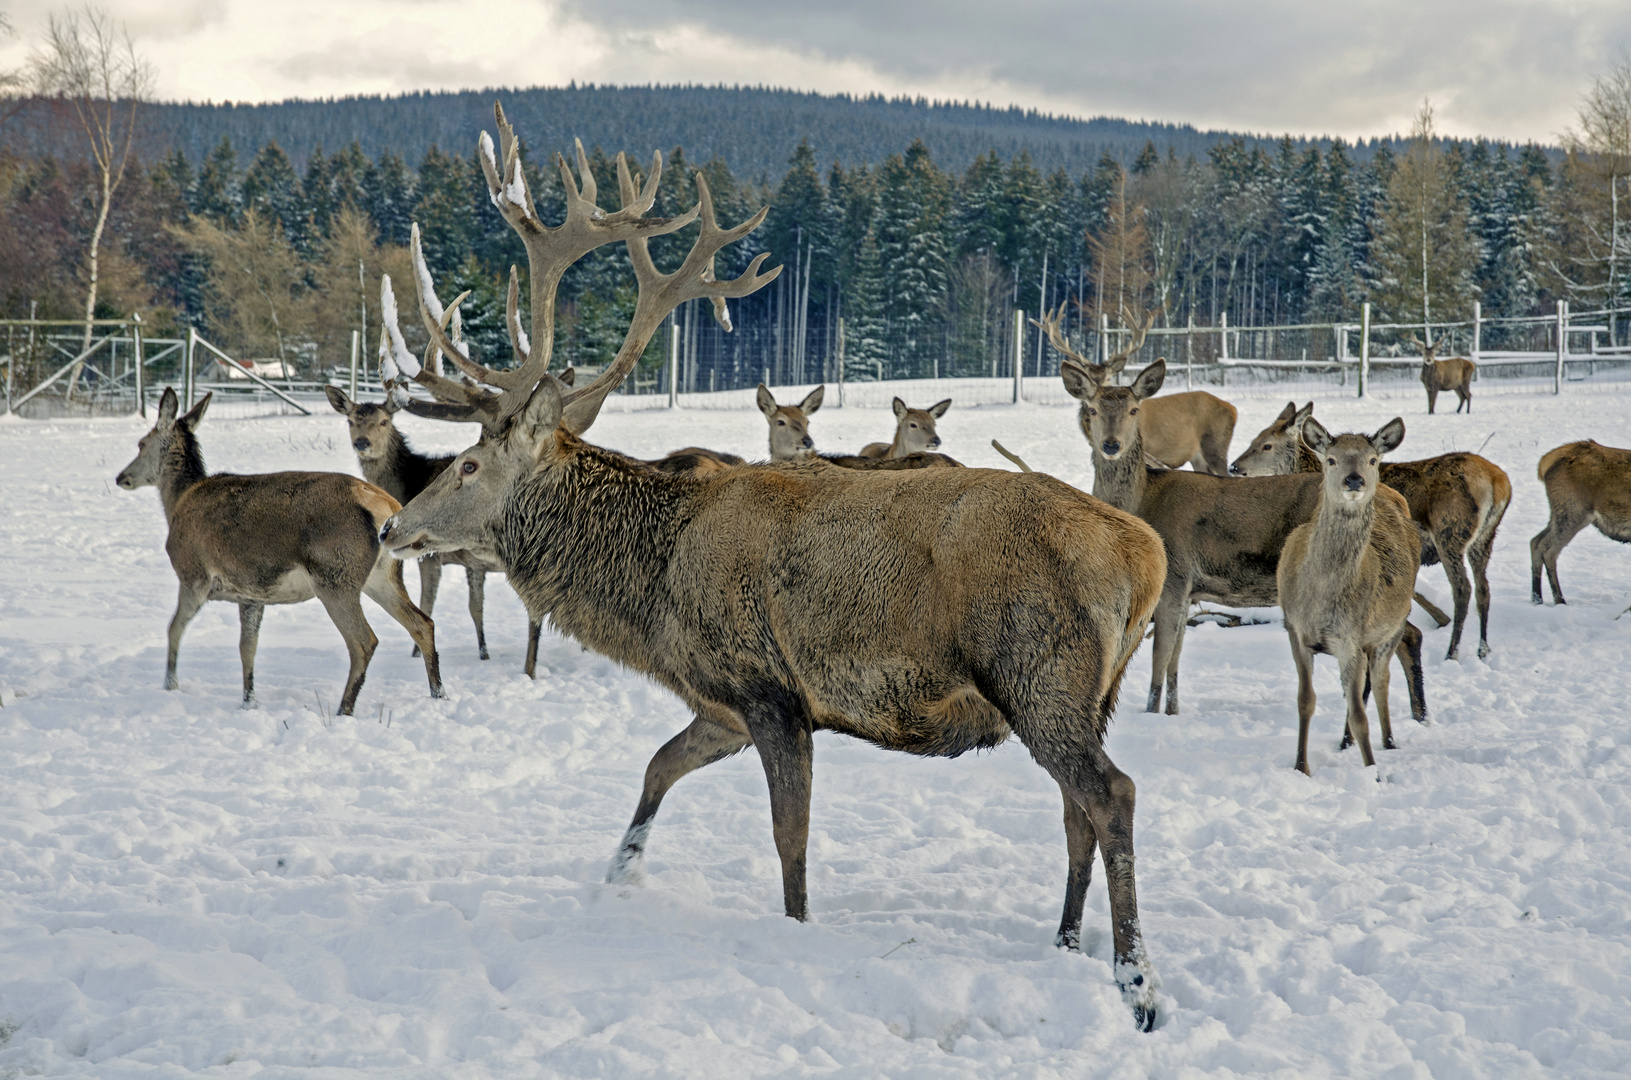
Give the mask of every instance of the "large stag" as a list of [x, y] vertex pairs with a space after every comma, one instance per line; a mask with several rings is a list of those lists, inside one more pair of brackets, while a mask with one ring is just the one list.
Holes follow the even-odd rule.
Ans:
[[157, 486], [169, 529], [166, 548], [179, 581], [178, 605], [169, 625], [165, 689], [176, 689], [179, 646], [187, 625], [207, 600], [222, 600], [238, 604], [244, 706], [254, 702], [254, 664], [264, 606], [319, 599], [346, 642], [351, 666], [339, 703], [339, 715], [351, 715], [377, 641], [361, 608], [360, 595], [366, 594], [405, 628], [422, 651], [432, 697], [443, 697], [432, 621], [411, 603], [403, 586], [402, 562], [390, 558], [379, 545], [378, 531], [400, 505], [388, 493], [361, 480], [337, 473], [293, 472], [251, 475], [207, 474], [196, 432], [213, 396], [208, 394], [180, 418], [175, 390], [165, 388], [154, 428], [140, 441], [137, 457], [119, 473], [116, 482], [122, 489]]
[[1459, 357], [1442, 360], [1436, 359], [1435, 353], [1449, 341], [1448, 335], [1442, 335], [1437, 344], [1427, 345], [1412, 334], [1406, 338], [1422, 350], [1420, 378], [1427, 392], [1430, 415], [1434, 413], [1438, 394], [1442, 391], [1454, 391], [1458, 397], [1457, 414], [1465, 407], [1469, 416], [1471, 409], [1471, 383], [1476, 375], [1477, 365], [1470, 359]]
[[[1167, 577], [1155, 615], [1151, 682], [1146, 707], [1151, 713], [1159, 709], [1164, 678], [1167, 714], [1178, 714], [1178, 669], [1189, 605], [1196, 600], [1235, 606], [1269, 606], [1279, 603], [1276, 573], [1283, 547], [1291, 531], [1311, 519], [1319, 503], [1320, 477], [1303, 473], [1247, 479], [1148, 467], [1139, 417], [1143, 407], [1158, 392], [1165, 377], [1165, 362], [1158, 360], [1138, 374], [1130, 387], [1105, 386], [1109, 368], [1064, 360], [1060, 372], [1068, 391], [1082, 402], [1081, 413], [1094, 458], [1093, 495], [1148, 522], [1162, 538], [1167, 555]], [[1409, 625], [1397, 652], [1406, 672], [1413, 716], [1426, 723], [1421, 671], [1419, 630]]]
[[[717, 251], [757, 227], [766, 211], [727, 231], [716, 224], [706, 184], [698, 174], [699, 207], [676, 219], [649, 219], [660, 162], [639, 194], [619, 157], [623, 210], [608, 214], [595, 208], [593, 181], [580, 153], [581, 190], [566, 168], [567, 218], [553, 229], [536, 220], [512, 135], [500, 112], [502, 166], [482, 144], [492, 196], [526, 243], [535, 293], [531, 345], [512, 330], [526, 359], [517, 372], [490, 372], [456, 355], [460, 369], [500, 390], [477, 401], [460, 389], [427, 382], [452, 414], [483, 416], [483, 436], [387, 526], [381, 539], [402, 558], [440, 549], [492, 545], [533, 615], [670, 688], [694, 710], [697, 719], [652, 758], [639, 806], [610, 872], [614, 881], [637, 874], [654, 815], [668, 788], [692, 770], [754, 746], [766, 771], [787, 915], [807, 917], [805, 873], [814, 730], [837, 730], [891, 749], [951, 756], [1017, 735], [1062, 788], [1070, 869], [1058, 944], [1076, 947], [1095, 846], [1103, 848], [1112, 912], [1116, 980], [1145, 1030], [1156, 1020], [1153, 976], [1138, 927], [1132, 843], [1134, 786], [1104, 752], [1103, 740], [1122, 675], [1158, 595], [1165, 564], [1158, 537], [1141, 523], [1048, 477], [965, 469], [848, 470], [819, 459], [692, 473], [671, 473], [581, 440], [605, 392], [627, 374], [665, 313], [688, 298], [746, 296], [772, 279], [759, 255], [735, 281], [714, 281], [708, 270]], [[589, 388], [567, 393], [547, 374], [554, 286], [569, 265], [596, 245], [625, 241], [639, 288], [634, 316], [616, 361]], [[646, 240], [700, 218], [700, 234], [678, 270], [661, 274], [647, 253]], [[422, 317], [434, 336], [439, 316], [430, 283], [422, 277]], [[992, 557], [1023, 536], [1027, 558]]]
[[1557, 447], [1542, 456], [1536, 471], [1546, 490], [1551, 515], [1545, 528], [1531, 540], [1532, 580], [1532, 603], [1542, 604], [1541, 571], [1544, 566], [1555, 604], [1565, 604], [1557, 573], [1557, 558], [1565, 546], [1587, 525], [1595, 525], [1602, 534], [1621, 543], [1631, 542], [1631, 450], [1604, 446], [1590, 439]]
[[[1227, 475], [1227, 455], [1238, 413], [1232, 404], [1202, 390], [1169, 394], [1146, 401], [1138, 413], [1145, 454], [1166, 467], [1176, 469], [1189, 462], [1193, 470], [1220, 476]], [[1130, 344], [1100, 366], [1073, 350], [1060, 324], [1066, 307], [1062, 303], [1059, 308], [1032, 323], [1045, 331], [1055, 349], [1080, 369], [1093, 372], [1101, 383], [1122, 370], [1132, 355], [1140, 348], [1154, 320], [1153, 311], [1140, 322], [1124, 311], [1125, 320], [1135, 328]], [[1090, 440], [1088, 406], [1084, 403], [1079, 412], [1079, 425]]]
[[[1497, 529], [1511, 500], [1511, 481], [1500, 467], [1477, 454], [1458, 452], [1415, 461], [1381, 463], [1380, 482], [1404, 496], [1421, 539], [1420, 566], [1442, 562], [1454, 597], [1453, 627], [1446, 659], [1456, 659], [1471, 600], [1475, 593], [1480, 621], [1478, 655], [1481, 659], [1490, 653], [1487, 635], [1490, 594], [1487, 570]], [[1231, 465], [1231, 472], [1241, 476], [1283, 475], [1295, 472], [1321, 473], [1321, 459], [1302, 440], [1302, 430], [1311, 417], [1312, 402], [1299, 410], [1292, 401], [1252, 442], [1249, 448]], [[1417, 595], [1417, 601], [1427, 607], [1427, 600]]]
[[1399, 445], [1406, 431], [1397, 417], [1373, 435], [1347, 434], [1333, 438], [1316, 420], [1307, 420], [1303, 434], [1322, 463], [1320, 500], [1314, 516], [1288, 536], [1278, 566], [1278, 591], [1299, 682], [1298, 701], [1299, 731], [1296, 769], [1310, 775], [1307, 755], [1309, 724], [1316, 704], [1312, 675], [1314, 653], [1327, 653], [1337, 658], [1346, 704], [1345, 744], [1357, 741], [1366, 767], [1375, 764], [1364, 705], [1365, 692], [1374, 688], [1385, 749], [1394, 749], [1388, 704], [1389, 660], [1405, 635], [1420, 547], [1403, 498], [1379, 481], [1379, 458]]

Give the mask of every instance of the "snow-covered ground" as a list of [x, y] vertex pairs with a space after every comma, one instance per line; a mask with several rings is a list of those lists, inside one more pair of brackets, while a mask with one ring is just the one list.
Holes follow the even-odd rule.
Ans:
[[[235, 610], [210, 604], [187, 633], [177, 693], [161, 691], [164, 628], [176, 596], [156, 494], [112, 487], [144, 426], [127, 420], [0, 424], [0, 1076], [1065, 1076], [1604, 1077], [1631, 1073], [1631, 616], [1631, 551], [1586, 531], [1560, 561], [1569, 608], [1529, 606], [1527, 542], [1546, 517], [1534, 466], [1541, 451], [1575, 437], [1631, 444], [1626, 388], [1570, 386], [1561, 398], [1535, 391], [1481, 396], [1476, 416], [1426, 415], [1421, 391], [1360, 403], [1328, 391], [1316, 412], [1332, 430], [1372, 429], [1401, 412], [1410, 430], [1399, 457], [1477, 449], [1509, 470], [1516, 492], [1494, 553], [1491, 658], [1443, 662], [1447, 630], [1428, 633], [1429, 728], [1401, 720], [1400, 746], [1371, 771], [1336, 747], [1340, 720], [1334, 664], [1322, 659], [1312, 780], [1294, 772], [1294, 672], [1279, 625], [1190, 631], [1182, 717], [1143, 715], [1148, 650], [1135, 657], [1108, 750], [1139, 785], [1137, 841], [1144, 936], [1163, 980], [1163, 1024], [1140, 1035], [1112, 984], [1107, 896], [1096, 874], [1080, 956], [1052, 948], [1066, 866], [1057, 789], [1017, 743], [954, 761], [914, 759], [834, 736], [818, 738], [810, 852], [810, 923], [784, 919], [764, 778], [752, 752], [693, 774], [673, 790], [656, 824], [643, 888], [611, 891], [598, 883], [635, 803], [647, 757], [689, 719], [668, 693], [547, 631], [536, 683], [521, 675], [525, 614], [501, 581], [489, 584], [490, 662], [477, 661], [458, 571], [445, 575], [437, 619], [449, 700], [431, 701], [404, 631], [369, 606], [381, 642], [354, 718], [328, 717], [346, 669], [339, 637], [316, 603], [270, 610], [260, 641], [258, 711], [240, 711]], [[994, 435], [1038, 467], [1087, 488], [1092, 469], [1070, 408], [1024, 404], [951, 410], [940, 426], [946, 450], [970, 465], [1007, 466], [987, 446]], [[229, 408], [207, 418], [200, 436], [213, 469], [354, 469], [340, 417], [233, 419]], [[766, 428], [755, 411], [607, 412], [595, 440], [647, 456], [690, 443], [760, 455]], [[811, 424], [820, 447], [837, 450], [889, 435], [888, 410], [828, 407]], [[1244, 397], [1235, 451], [1285, 403]], [[456, 449], [469, 430], [408, 421], [419, 444]], [[1449, 588], [1433, 567], [1421, 589], [1447, 608]]]

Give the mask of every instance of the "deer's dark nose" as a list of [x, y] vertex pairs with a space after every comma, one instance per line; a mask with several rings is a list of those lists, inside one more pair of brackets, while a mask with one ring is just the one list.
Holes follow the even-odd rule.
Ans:
[[382, 528], [379, 537], [381, 544], [388, 543], [395, 526], [395, 521], [394, 516], [388, 519]]
[[941, 445], [941, 441], [938, 436], [934, 436], [930, 440], [928, 445], [932, 448], [937, 448]]
[[1348, 490], [1355, 491], [1359, 491], [1363, 489], [1364, 485], [1364, 480], [1362, 476], [1356, 473], [1351, 473], [1344, 479], [1344, 485]]
[[356, 451], [361, 452], [366, 451], [370, 446], [370, 440], [365, 437], [361, 437], [354, 440], [353, 445]]
[[811, 437], [805, 436], [801, 442], [801, 447], [808, 449], [813, 448], [813, 441]]
[[1244, 476], [1245, 474], [1243, 470], [1239, 467], [1238, 463], [1232, 463], [1229, 467], [1229, 474], [1235, 476]]
[[1106, 456], [1113, 457], [1118, 454], [1121, 448], [1121, 444], [1117, 441], [1113, 440], [1106, 440], [1102, 445], [1102, 449]]
[[117, 477], [115, 481], [116, 485], [124, 489], [129, 490], [134, 487], [127, 474], [122, 471]]

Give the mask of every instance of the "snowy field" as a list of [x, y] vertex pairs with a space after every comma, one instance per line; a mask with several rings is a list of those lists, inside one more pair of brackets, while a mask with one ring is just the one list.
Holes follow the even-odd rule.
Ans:
[[[525, 614], [500, 579], [488, 584], [489, 663], [478, 662], [459, 571], [446, 574], [436, 615], [449, 700], [431, 701], [405, 632], [369, 605], [380, 643], [354, 719], [329, 717], [346, 669], [340, 638], [316, 603], [269, 610], [260, 642], [257, 711], [240, 711], [235, 609], [209, 604], [183, 642], [178, 693], [159, 689], [174, 588], [157, 494], [111, 486], [146, 426], [134, 421], [0, 422], [0, 1076], [732, 1077], [1408, 1077], [1621, 1076], [1631, 1073], [1631, 623], [1631, 551], [1588, 530], [1561, 557], [1568, 608], [1529, 605], [1527, 541], [1546, 519], [1535, 463], [1541, 451], [1576, 437], [1631, 444], [1631, 388], [1570, 386], [1562, 398], [1531, 391], [1481, 395], [1476, 416], [1427, 415], [1420, 389], [1363, 403], [1327, 391], [1315, 413], [1335, 432], [1407, 419], [1402, 458], [1477, 449], [1508, 470], [1516, 491], [1494, 552], [1491, 658], [1442, 661], [1448, 630], [1428, 632], [1429, 728], [1411, 724], [1395, 679], [1399, 745], [1372, 770], [1336, 748], [1340, 721], [1335, 665], [1321, 659], [1311, 780], [1295, 772], [1295, 675], [1280, 626], [1192, 629], [1186, 645], [1184, 716], [1142, 714], [1149, 650], [1134, 658], [1107, 748], [1139, 785], [1136, 838], [1144, 937], [1162, 979], [1162, 1026], [1140, 1035], [1112, 983], [1107, 897], [1096, 869], [1079, 956], [1052, 948], [1066, 872], [1058, 790], [1017, 743], [956, 760], [918, 760], [835, 736], [817, 738], [807, 925], [784, 919], [763, 773], [752, 751], [690, 776], [669, 795], [651, 838], [644, 887], [612, 891], [599, 883], [635, 804], [648, 756], [689, 719], [667, 692], [546, 631], [536, 683], [521, 675]], [[1008, 467], [987, 446], [995, 435], [1037, 467], [1089, 488], [1092, 465], [1070, 408], [1024, 405], [953, 409], [940, 424], [945, 450], [970, 465]], [[214, 470], [355, 469], [340, 417], [235, 419], [222, 408], [199, 431]], [[754, 411], [607, 412], [594, 440], [646, 456], [691, 443], [761, 456], [766, 426]], [[819, 447], [838, 450], [889, 436], [887, 409], [827, 408], [811, 424]], [[1284, 395], [1242, 398], [1234, 452], [1284, 404]], [[418, 445], [456, 450], [474, 429], [407, 421]], [[1429, 567], [1421, 591], [1448, 608], [1443, 571]]]

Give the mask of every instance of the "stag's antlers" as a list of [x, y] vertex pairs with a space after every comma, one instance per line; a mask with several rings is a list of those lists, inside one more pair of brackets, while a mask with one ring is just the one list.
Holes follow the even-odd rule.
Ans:
[[1074, 350], [1062, 330], [1061, 323], [1066, 304], [1062, 303], [1055, 311], [1043, 314], [1042, 320], [1031, 319], [1032, 324], [1046, 332], [1053, 347], [1092, 374], [1097, 369], [1102, 369], [1096, 376], [1100, 378], [1120, 372], [1128, 360], [1142, 345], [1155, 320], [1155, 312], [1147, 312], [1142, 321], [1136, 320], [1125, 304], [1121, 309], [1122, 320], [1134, 332], [1134, 337], [1126, 348], [1113, 355], [1103, 364], [1099, 364]]
[[[645, 217], [655, 202], [661, 171], [660, 152], [643, 187], [636, 188], [623, 153], [616, 158], [623, 207], [609, 214], [596, 205], [597, 188], [580, 141], [576, 145], [578, 181], [559, 154], [555, 156], [566, 190], [567, 216], [560, 226], [545, 226], [538, 218], [519, 158], [519, 144], [500, 107], [495, 105], [502, 155], [502, 166], [485, 131], [478, 146], [492, 201], [521, 238], [528, 252], [533, 332], [530, 337], [520, 322], [518, 271], [512, 266], [506, 306], [506, 323], [517, 367], [499, 371], [476, 362], [458, 336], [456, 311], [462, 295], [445, 311], [436, 295], [415, 224], [411, 244], [422, 320], [431, 339], [426, 364], [420, 365], [407, 350], [397, 326], [395, 300], [388, 276], [382, 279], [382, 307], [388, 327], [381, 351], [382, 376], [402, 402], [401, 376], [425, 385], [438, 402], [405, 402], [415, 413], [435, 418], [477, 421], [494, 434], [523, 406], [538, 382], [547, 376], [552, 351], [556, 289], [567, 268], [594, 248], [620, 240], [627, 244], [639, 289], [633, 318], [614, 362], [586, 387], [563, 391], [563, 425], [579, 434], [593, 422], [607, 394], [627, 377], [661, 322], [673, 308], [690, 299], [710, 298], [721, 325], [731, 329], [725, 298], [747, 296], [777, 277], [781, 267], [759, 273], [768, 253], [757, 256], [739, 278], [721, 283], [713, 278], [713, 261], [719, 250], [747, 235], [765, 219], [767, 208], [731, 230], [718, 227], [706, 179], [696, 173], [699, 201], [690, 211], [672, 218]], [[700, 235], [679, 268], [669, 275], [658, 272], [647, 251], [648, 238], [676, 231], [701, 217]], [[466, 378], [463, 383], [444, 378], [428, 361], [444, 354]]]

